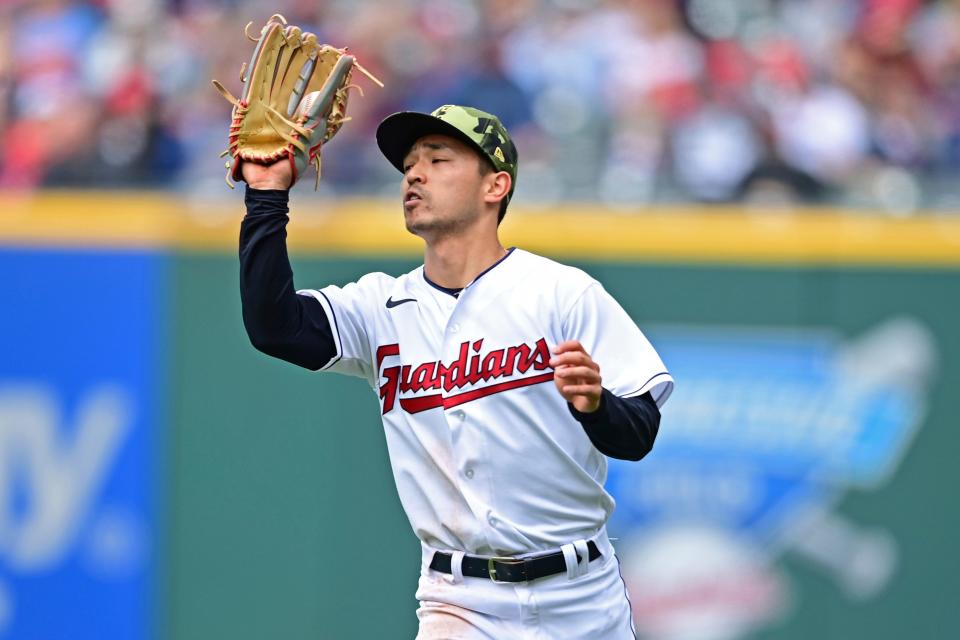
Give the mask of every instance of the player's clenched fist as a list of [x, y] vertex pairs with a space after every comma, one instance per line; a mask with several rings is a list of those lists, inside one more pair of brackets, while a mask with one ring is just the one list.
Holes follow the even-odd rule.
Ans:
[[552, 350], [554, 356], [548, 363], [555, 369], [554, 380], [560, 394], [581, 413], [591, 413], [598, 409], [602, 392], [600, 368], [577, 340], [569, 340], [556, 345]]

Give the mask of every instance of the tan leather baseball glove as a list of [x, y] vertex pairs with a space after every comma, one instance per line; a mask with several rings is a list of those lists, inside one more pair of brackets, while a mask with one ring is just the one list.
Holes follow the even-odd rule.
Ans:
[[334, 136], [348, 119], [346, 115], [349, 89], [358, 87], [350, 84], [353, 68], [358, 69], [382, 88], [383, 84], [364, 70], [346, 50], [318, 43], [316, 35], [287, 24], [283, 16], [274, 13], [262, 29], [259, 38], [246, 36], [257, 43], [250, 63], [242, 65], [240, 74], [243, 90], [240, 98], [235, 98], [218, 80], [212, 80], [215, 87], [233, 106], [228, 148], [220, 155], [232, 157], [226, 164], [228, 185], [233, 188], [231, 180], [242, 181], [240, 167], [243, 162], [270, 164], [282, 159], [290, 161], [294, 184], [310, 164], [316, 168], [318, 186], [321, 166], [320, 146]]

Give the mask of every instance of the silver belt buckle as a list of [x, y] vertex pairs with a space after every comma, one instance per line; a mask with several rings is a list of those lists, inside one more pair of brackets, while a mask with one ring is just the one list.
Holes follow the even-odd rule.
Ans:
[[509, 557], [490, 557], [487, 563], [489, 577], [493, 583], [509, 584], [512, 581], [500, 580], [497, 577], [495, 563], [498, 562], [502, 564], [513, 565], [523, 565], [526, 560]]

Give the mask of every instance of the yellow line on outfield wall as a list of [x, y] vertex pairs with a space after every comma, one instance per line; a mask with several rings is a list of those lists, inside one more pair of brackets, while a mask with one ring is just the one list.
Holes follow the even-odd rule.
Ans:
[[[667, 206], [617, 211], [586, 205], [567, 205], [545, 209], [515, 207], [503, 223], [503, 242], [552, 256], [639, 261], [768, 264], [875, 264], [929, 266], [960, 266], [960, 215], [921, 215], [897, 220], [879, 214], [820, 209], [763, 212], [730, 207]], [[32, 196], [0, 195], [0, 244], [7, 246], [117, 248], [163, 248], [224, 252], [236, 251], [239, 222], [243, 214], [242, 191], [230, 199], [209, 201], [182, 199], [168, 194], [47, 192]], [[423, 244], [403, 229], [399, 204], [371, 200], [319, 201], [294, 194], [289, 235], [290, 248], [300, 252], [375, 255], [419, 255]]]

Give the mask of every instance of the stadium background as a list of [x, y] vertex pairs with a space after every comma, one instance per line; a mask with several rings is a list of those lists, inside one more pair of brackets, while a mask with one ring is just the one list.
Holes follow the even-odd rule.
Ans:
[[651, 638], [940, 638], [954, 634], [958, 587], [956, 430], [960, 308], [960, 186], [960, 2], [902, 0], [820, 1], [625, 0], [333, 2], [72, 2], [54, 1], [0, 3], [0, 490], [0, 638], [412, 638], [418, 549], [395, 496], [374, 401], [358, 381], [314, 377], [260, 356], [247, 345], [240, 321], [234, 246], [243, 205], [224, 185], [219, 161], [230, 109], [208, 83], [215, 76], [237, 92], [243, 25], [277, 11], [335, 45], [347, 45], [388, 86], [352, 100], [352, 120], [326, 149], [321, 189], [296, 188], [291, 238], [299, 283], [345, 282], [373, 269], [396, 273], [416, 265], [418, 246], [398, 225], [397, 176], [371, 144], [376, 122], [391, 111], [462, 102], [500, 113], [516, 137], [522, 160], [516, 200], [503, 227], [507, 242], [582, 265], [603, 281], [657, 344], [678, 380], [655, 451], [640, 465], [612, 465], [610, 483], [620, 505], [610, 528], [622, 555], [640, 632]]

